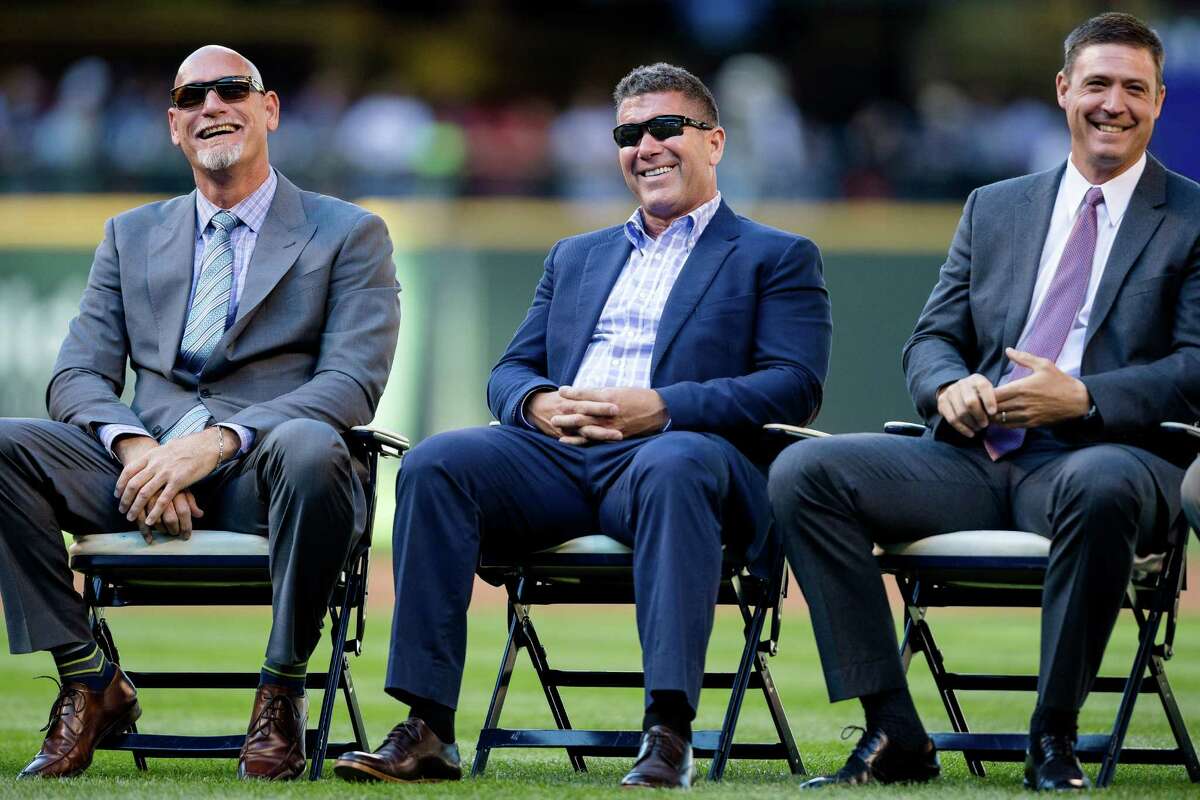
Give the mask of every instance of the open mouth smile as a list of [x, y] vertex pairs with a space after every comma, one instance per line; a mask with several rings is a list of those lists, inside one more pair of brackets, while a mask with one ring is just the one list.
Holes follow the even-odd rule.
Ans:
[[203, 128], [196, 134], [198, 139], [205, 140], [233, 133], [239, 130], [241, 126], [230, 123], [221, 123]]
[[1091, 125], [1098, 130], [1105, 133], [1110, 133], [1117, 134], [1122, 133], [1134, 126], [1131, 125], [1127, 126], [1123, 126], [1105, 123], [1094, 122], [1090, 121]]
[[645, 178], [650, 178], [668, 174], [676, 168], [676, 165], [666, 165], [658, 167], [645, 170], [638, 173], [639, 176]]

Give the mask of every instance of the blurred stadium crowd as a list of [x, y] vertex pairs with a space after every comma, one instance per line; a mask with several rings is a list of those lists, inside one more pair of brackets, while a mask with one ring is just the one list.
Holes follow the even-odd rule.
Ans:
[[[730, 138], [720, 180], [729, 197], [782, 199], [871, 198], [960, 200], [973, 186], [1058, 164], [1068, 151], [1067, 133], [1046, 72], [998, 86], [953, 62], [973, 47], [969, 40], [942, 54], [941, 69], [908, 70], [899, 87], [859, 93], [833, 115], [823, 105], [834, 92], [804, 92], [795, 85], [798, 74], [820, 84], [808, 70], [829, 68], [828, 82], [854, 82], [844, 66], [809, 64], [804, 53], [774, 44], [752, 54], [733, 46], [692, 59], [711, 66], [701, 74], [714, 88]], [[284, 124], [272, 140], [272, 161], [296, 182], [346, 197], [524, 195], [586, 199], [624, 197], [610, 135], [613, 118], [608, 86], [587, 78], [566, 97], [531, 86], [505, 97], [472, 98], [424, 95], [392, 71], [363, 75], [320, 66], [278, 75], [269, 59], [260, 63], [268, 86], [281, 92]], [[167, 75], [148, 67], [133, 70], [83, 50], [51, 67], [41, 61], [0, 62], [0, 192], [107, 191], [172, 192], [186, 185], [188, 177], [166, 134]], [[1183, 13], [1154, 22], [1167, 43], [1169, 107], [1151, 150], [1174, 169], [1200, 178], [1200, 159], [1191, 145], [1200, 110], [1200, 22]], [[697, 42], [721, 35], [721, 25], [770, 24], [771, 2], [745, 3], [734, 22], [721, 17], [719, 4], [692, 0], [674, 4], [690, 14]], [[939, 51], [937, 20], [908, 21], [911, 38], [924, 37], [926, 50]], [[1015, 61], [1007, 67], [1018, 76], [1030, 71]], [[890, 69], [885, 63], [869, 65], [876, 76]], [[572, 65], [557, 67], [559, 84]], [[632, 47], [630, 57], [650, 61], [642, 54]], [[1014, 61], [1023, 56], [1009, 44]]]

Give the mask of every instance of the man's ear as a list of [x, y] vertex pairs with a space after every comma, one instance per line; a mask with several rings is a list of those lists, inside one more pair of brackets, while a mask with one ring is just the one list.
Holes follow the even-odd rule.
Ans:
[[180, 139], [176, 131], [175, 124], [176, 115], [178, 114], [178, 110], [172, 106], [167, 108], [168, 125], [172, 144], [177, 147], [180, 146]]
[[725, 143], [725, 132], [722, 127], [718, 127], [713, 130], [708, 132], [708, 141], [710, 149], [709, 162], [711, 167], [715, 167], [722, 160]]

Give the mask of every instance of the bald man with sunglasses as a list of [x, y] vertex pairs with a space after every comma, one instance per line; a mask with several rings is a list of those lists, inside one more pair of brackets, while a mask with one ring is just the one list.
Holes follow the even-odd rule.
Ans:
[[394, 728], [377, 751], [344, 754], [334, 767], [346, 779], [404, 781], [459, 778], [461, 771], [453, 726], [465, 654], [466, 613], [481, 546], [528, 552], [598, 531], [633, 548], [635, 593], [646, 686], [641, 754], [622, 782], [626, 786], [688, 786], [692, 770], [690, 739], [725, 548], [750, 561], [777, 553], [769, 541], [765, 470], [774, 452], [759, 431], [767, 421], [806, 423], [820, 407], [830, 345], [830, 312], [817, 249], [809, 240], [737, 217], [717, 192], [716, 170], [725, 146], [714, 99], [702, 82], [680, 67], [658, 64], [633, 70], [615, 89], [617, 161], [640, 208], [622, 225], [562, 240], [551, 250], [527, 316], [491, 376], [487, 399], [499, 426], [447, 432], [426, 440], [408, 454], [398, 482], [393, 551], [396, 599], [386, 691], [412, 708], [409, 718]]
[[[170, 135], [193, 169], [195, 192], [135, 209], [107, 221], [81, 304], [60, 351], [47, 392], [50, 420], [0, 419], [0, 589], [12, 652], [51, 651], [62, 679], [42, 748], [20, 778], [67, 778], [88, 768], [97, 742], [130, 726], [141, 714], [135, 687], [94, 642], [82, 599], [73, 588], [61, 531], [84, 534], [140, 529], [149, 549], [161, 537], [189, 538], [194, 524], [261, 535], [270, 539], [273, 620], [238, 775], [283, 780], [303, 772], [307, 704], [303, 683], [333, 585], [367, 518], [360, 466], [349, 453], [341, 434], [371, 420], [389, 373], [398, 331], [399, 301], [387, 230], [380, 219], [351, 204], [299, 190], [269, 165], [267, 138], [279, 125], [279, 100], [250, 61], [225, 47], [205, 46], [182, 62], [171, 92]], [[129, 406], [120, 400], [128, 364], [137, 379]]]

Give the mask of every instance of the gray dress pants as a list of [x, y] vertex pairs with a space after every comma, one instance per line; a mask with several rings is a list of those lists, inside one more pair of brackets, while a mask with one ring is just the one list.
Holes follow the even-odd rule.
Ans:
[[981, 446], [961, 447], [932, 439], [880, 434], [860, 434], [801, 442], [790, 446], [772, 466], [768, 491], [790, 562], [806, 597], [831, 700], [837, 701], [905, 686], [893, 621], [872, 549], [873, 543], [905, 542], [959, 529], [1020, 529], [1051, 538], [1050, 558], [1043, 593], [1039, 702], [1054, 709], [1080, 709], [1094, 678], [1130, 579], [1135, 552], [1147, 552], [1170, 525], [1152, 473], [1131, 446], [1107, 444], [1073, 448], [1034, 430], [1021, 451], [994, 463]]
[[[366, 506], [358, 469], [340, 435], [327, 423], [295, 418], [276, 427], [243, 457], [228, 462], [191, 488], [204, 515], [195, 527], [250, 533], [268, 537], [273, 598], [273, 620], [266, 657], [281, 663], [303, 663], [317, 645], [330, 594], [351, 546], [364, 527]], [[11, 652], [20, 654], [91, 639], [83, 600], [73, 588], [62, 532], [86, 534], [137, 529], [120, 514], [113, 493], [122, 467], [94, 437], [73, 425], [39, 419], [0, 419], [0, 586]]]

